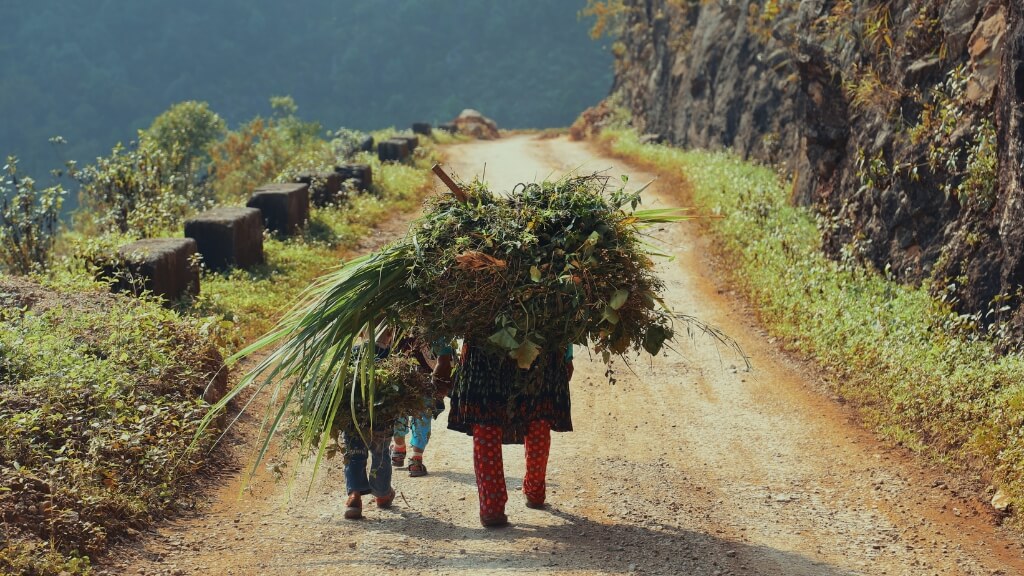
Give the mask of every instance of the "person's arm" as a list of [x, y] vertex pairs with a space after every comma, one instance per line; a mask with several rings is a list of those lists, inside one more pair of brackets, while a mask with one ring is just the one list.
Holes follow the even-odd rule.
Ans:
[[442, 399], [450, 393], [452, 384], [451, 380], [452, 370], [452, 358], [451, 354], [443, 354], [438, 357], [432, 373], [432, 378], [435, 385], [435, 399]]

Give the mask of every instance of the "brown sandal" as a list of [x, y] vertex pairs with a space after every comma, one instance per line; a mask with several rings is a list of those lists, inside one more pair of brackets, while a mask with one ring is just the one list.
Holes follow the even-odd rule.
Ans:
[[409, 464], [407, 469], [410, 477], [419, 477], [427, 475], [427, 470], [421, 458], [414, 457], [409, 460]]

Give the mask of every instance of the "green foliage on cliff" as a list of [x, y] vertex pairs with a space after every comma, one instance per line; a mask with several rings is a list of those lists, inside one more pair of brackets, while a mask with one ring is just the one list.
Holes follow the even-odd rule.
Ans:
[[732, 277], [756, 305], [765, 324], [797, 350], [817, 360], [835, 375], [830, 384], [845, 398], [859, 407], [868, 422], [890, 439], [955, 467], [972, 468], [994, 474], [995, 482], [1007, 490], [1018, 504], [1024, 503], [1024, 363], [1021, 353], [999, 354], [996, 343], [975, 330], [972, 318], [954, 314], [944, 303], [931, 297], [926, 287], [911, 287], [899, 284], [884, 271], [866, 269], [849, 254], [836, 262], [822, 256], [820, 226], [809, 211], [788, 205], [787, 187], [771, 169], [747, 163], [726, 152], [685, 151], [664, 146], [641, 145], [635, 133], [609, 130], [604, 136], [614, 152], [681, 175], [692, 184], [693, 200], [701, 209], [722, 215], [708, 227], [737, 267]]

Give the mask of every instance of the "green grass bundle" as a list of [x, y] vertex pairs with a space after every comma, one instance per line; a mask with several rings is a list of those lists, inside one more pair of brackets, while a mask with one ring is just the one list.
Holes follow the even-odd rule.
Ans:
[[429, 335], [456, 335], [514, 357], [521, 368], [529, 368], [542, 350], [563, 350], [570, 344], [589, 345], [605, 355], [644, 351], [655, 355], [673, 335], [672, 317], [658, 299], [664, 287], [654, 272], [651, 255], [643, 243], [642, 228], [648, 224], [680, 219], [680, 210], [634, 210], [640, 201], [639, 192], [627, 193], [622, 189], [608, 193], [609, 179], [598, 175], [517, 186], [509, 195], [496, 195], [477, 181], [467, 189], [467, 203], [448, 195], [435, 198], [410, 234], [415, 250], [409, 285], [420, 297], [404, 310]]
[[[399, 417], [410, 416], [417, 418], [430, 414], [432, 406], [428, 406], [423, 399], [433, 397], [434, 389], [430, 374], [422, 370], [418, 361], [402, 353], [396, 353], [376, 362], [371, 371], [373, 395], [372, 401], [363, 395], [371, 386], [362, 386], [350, 379], [344, 395], [354, 403], [354, 409], [338, 411], [331, 425], [333, 433], [343, 432], [354, 433], [371, 428], [372, 420], [381, 423], [395, 422]], [[373, 410], [369, 409], [372, 402]]]
[[609, 191], [609, 178], [596, 175], [518, 186], [507, 195], [496, 195], [478, 181], [467, 188], [464, 201], [448, 194], [430, 201], [405, 238], [367, 256], [352, 260], [314, 283], [276, 329], [235, 356], [234, 361], [273, 344], [281, 344], [213, 408], [208, 422], [247, 386], [272, 392], [271, 409], [266, 416], [264, 442], [256, 462], [264, 457], [271, 437], [294, 405], [303, 454], [317, 446], [317, 466], [327, 446], [334, 423], [346, 421], [358, 426], [360, 434], [392, 425], [395, 397], [375, 380], [373, 355], [359, 345], [383, 317], [395, 332], [405, 332], [410, 325], [421, 342], [462, 338], [515, 358], [520, 367], [529, 368], [544, 350], [564, 350], [570, 343], [591, 346], [608, 363], [613, 356], [642, 351], [656, 355], [676, 333], [674, 322], [682, 320], [691, 336], [695, 328], [735, 348], [721, 333], [691, 317], [671, 313], [659, 298], [664, 286], [653, 271], [653, 252], [644, 242], [646, 227], [688, 218], [678, 209], [638, 210], [641, 192], [626, 192], [623, 186]]

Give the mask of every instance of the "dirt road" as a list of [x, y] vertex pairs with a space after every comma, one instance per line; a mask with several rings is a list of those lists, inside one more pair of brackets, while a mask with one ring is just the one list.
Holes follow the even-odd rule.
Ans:
[[[954, 481], [915, 464], [899, 451], [886, 449], [853, 423], [846, 411], [822, 394], [813, 374], [788, 361], [751, 321], [751, 315], [712, 279], [695, 224], [667, 226], [659, 236], [678, 258], [661, 266], [671, 306], [718, 326], [740, 341], [755, 364], [753, 372], [706, 341], [682, 345], [683, 356], [667, 355], [618, 374], [618, 383], [608, 384], [602, 364], [578, 349], [572, 395], [575, 432], [553, 435], [547, 511], [526, 509], [519, 487], [523, 471], [522, 446], [505, 447], [511, 528], [490, 532], [479, 527], [469, 437], [447, 431], [441, 416], [427, 452], [428, 477], [410, 479], [402, 469], [394, 474], [400, 495], [392, 511], [366, 507], [363, 521], [344, 521], [344, 482], [338, 461], [323, 467], [307, 498], [308, 469], [290, 486], [261, 471], [250, 490], [239, 498], [239, 474], [227, 474], [205, 513], [162, 526], [156, 535], [128, 551], [117, 569], [130, 574], [410, 574], [505, 574], [513, 572], [552, 574], [821, 575], [1024, 575], [1021, 547], [996, 527], [983, 507], [957, 496]], [[518, 136], [492, 142], [457, 145], [448, 150], [451, 168], [465, 180], [486, 170], [486, 179], [499, 189], [576, 168], [630, 175], [631, 184], [654, 178], [600, 156], [583, 144]], [[647, 205], [670, 205], [671, 192], [654, 186], [646, 198]]]

